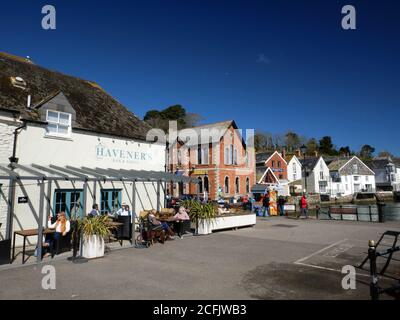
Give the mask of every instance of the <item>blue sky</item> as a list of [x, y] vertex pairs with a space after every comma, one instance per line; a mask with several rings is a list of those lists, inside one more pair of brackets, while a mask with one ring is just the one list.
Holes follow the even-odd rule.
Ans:
[[[235, 119], [241, 128], [253, 128], [278, 134], [292, 129], [302, 135], [319, 138], [330, 134], [338, 147], [348, 145], [355, 151], [367, 142], [379, 151], [385, 149], [400, 155], [399, 131], [400, 107], [400, 2], [387, 0], [339, 1], [335, 0], [281, 1], [164, 0], [156, 1], [31, 1], [3, 2], [0, 14], [0, 50], [23, 56], [29, 55], [36, 64], [96, 82], [141, 118], [148, 109], [161, 109], [174, 104], [181, 104], [190, 111], [201, 114], [207, 122]], [[47, 32], [41, 28], [41, 7], [46, 4], [53, 4], [57, 10], [57, 30]], [[341, 8], [347, 4], [355, 5], [357, 12], [357, 30], [345, 31], [341, 28]]]

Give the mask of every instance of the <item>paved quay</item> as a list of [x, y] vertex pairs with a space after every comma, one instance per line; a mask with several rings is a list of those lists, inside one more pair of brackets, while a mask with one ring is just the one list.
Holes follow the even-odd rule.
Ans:
[[[0, 299], [263, 299], [369, 299], [369, 283], [368, 270], [357, 270], [356, 290], [344, 290], [341, 285], [343, 275], [340, 271], [344, 265], [357, 265], [362, 261], [368, 248], [368, 239], [378, 240], [383, 231], [392, 230], [400, 231], [400, 223], [377, 223], [342, 221], [325, 221], [310, 219], [291, 219], [280, 217], [272, 218], [258, 218], [256, 227], [215, 233], [207, 236], [191, 236], [161, 244], [157, 244], [148, 249], [139, 249], [131, 248], [112, 251], [103, 258], [77, 264], [64, 259], [56, 260], [44, 260], [44, 265], [26, 265], [13, 268], [0, 267]], [[56, 290], [42, 290], [42, 266], [48, 264], [54, 265], [56, 272]], [[387, 274], [400, 279], [400, 263], [395, 260], [388, 270]], [[385, 286], [395, 283], [393, 279], [381, 278], [380, 283]], [[389, 296], [381, 296], [385, 299], [394, 299]]]

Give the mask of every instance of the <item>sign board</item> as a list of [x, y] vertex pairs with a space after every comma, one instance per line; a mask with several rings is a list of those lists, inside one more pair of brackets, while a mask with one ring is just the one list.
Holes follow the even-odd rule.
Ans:
[[29, 197], [27, 196], [23, 196], [25, 197], [18, 197], [18, 203], [20, 204], [24, 203], [28, 203], [29, 199]]

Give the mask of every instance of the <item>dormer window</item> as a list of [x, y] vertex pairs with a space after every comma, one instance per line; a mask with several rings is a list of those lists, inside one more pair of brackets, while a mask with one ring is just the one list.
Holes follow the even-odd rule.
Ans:
[[70, 137], [71, 133], [71, 118], [72, 118], [70, 113], [58, 112], [60, 111], [47, 110], [46, 119], [47, 123], [48, 121], [47, 131], [46, 135], [50, 136], [61, 137]]

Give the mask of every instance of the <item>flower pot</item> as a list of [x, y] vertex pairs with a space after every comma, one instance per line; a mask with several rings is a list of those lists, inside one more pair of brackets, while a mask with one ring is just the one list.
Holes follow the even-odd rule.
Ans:
[[104, 255], [105, 249], [105, 245], [104, 238], [97, 235], [91, 235], [89, 236], [84, 236], [83, 246], [82, 251], [82, 256], [89, 259], [94, 258], [103, 257]]

